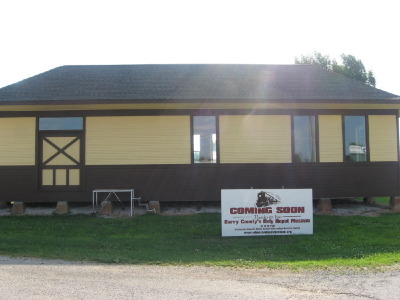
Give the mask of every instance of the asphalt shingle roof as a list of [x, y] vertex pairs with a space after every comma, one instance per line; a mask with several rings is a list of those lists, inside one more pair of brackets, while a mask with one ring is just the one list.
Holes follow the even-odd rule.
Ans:
[[338, 74], [309, 65], [90, 65], [86, 66], [62, 66], [0, 89], [0, 103], [40, 101], [51, 101], [62, 102], [69, 101], [124, 102], [147, 101], [151, 102], [194, 101], [235, 101], [239, 102], [256, 101], [264, 102], [285, 101], [300, 101], [355, 100], [399, 100], [398, 96], [369, 86]]

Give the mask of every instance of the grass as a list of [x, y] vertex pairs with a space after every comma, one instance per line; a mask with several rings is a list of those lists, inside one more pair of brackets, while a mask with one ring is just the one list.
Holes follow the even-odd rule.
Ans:
[[[389, 204], [390, 198], [391, 197], [375, 197], [375, 202], [379, 204]], [[357, 197], [359, 198], [354, 198], [355, 200], [360, 201], [361, 201], [362, 203], [363, 199], [362, 197]]]
[[390, 197], [376, 197], [375, 201], [377, 202], [375, 203], [388, 204], [390, 200]]
[[178, 216], [145, 215], [129, 219], [107, 219], [80, 215], [76, 216], [24, 216], [20, 217], [10, 216], [0, 218], [1, 237], [0, 242], [0, 254], [7, 255], [103, 262], [108, 263], [197, 265], [219, 266], [289, 268], [376, 267], [400, 263], [400, 214], [386, 214], [379, 217], [369, 217], [355, 216], [347, 217], [314, 215], [314, 234], [298, 236], [236, 237], [221, 237], [220, 214], [194, 214], [196, 215]]

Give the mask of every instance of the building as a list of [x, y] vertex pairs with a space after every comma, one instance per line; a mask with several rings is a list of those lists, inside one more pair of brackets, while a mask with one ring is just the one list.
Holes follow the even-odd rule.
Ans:
[[117, 66], [63, 66], [0, 89], [0, 201], [39, 202], [74, 201], [92, 201], [92, 190], [102, 188], [132, 188], [147, 201], [220, 201], [220, 189], [271, 188], [312, 188], [314, 198], [394, 196], [400, 195], [398, 131], [399, 96], [374, 88], [332, 72], [308, 65], [121, 65]]

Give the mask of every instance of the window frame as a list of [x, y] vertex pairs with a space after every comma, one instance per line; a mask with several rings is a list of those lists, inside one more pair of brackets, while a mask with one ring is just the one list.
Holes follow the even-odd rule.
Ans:
[[[307, 114], [293, 114], [291, 117], [291, 124], [292, 136], [291, 134], [292, 140], [292, 163], [295, 164], [315, 164], [320, 163], [319, 150], [319, 115], [315, 114], [309, 114], [305, 113]], [[307, 162], [295, 161], [295, 137], [294, 118], [297, 117], [314, 117], [315, 127], [315, 161], [311, 162]]]
[[[356, 164], [370, 163], [370, 154], [369, 133], [369, 128], [368, 115], [364, 114], [342, 114], [342, 133], [343, 153], [343, 163]], [[346, 132], [345, 128], [346, 124], [345, 121], [345, 117], [364, 117], [365, 134], [366, 154], [366, 160], [364, 161], [350, 161], [346, 160]]]
[[[220, 150], [219, 135], [220, 137], [219, 130], [219, 115], [213, 114], [209, 114], [205, 113], [203, 114], [192, 114], [190, 117], [190, 136], [191, 148], [190, 146], [191, 151], [190, 156], [191, 154], [191, 165], [197, 165], [202, 166], [206, 165], [210, 166], [211, 165], [220, 164]], [[216, 150], [216, 161], [214, 162], [201, 163], [195, 162], [194, 157], [194, 117], [213, 117], [215, 118]]]
[[[38, 131], [40, 132], [49, 131], [47, 132], [58, 131], [83, 131], [85, 127], [85, 118], [80, 116], [75, 116], [73, 117], [38, 117]], [[43, 129], [39, 128], [41, 127], [41, 120], [45, 120], [43, 119], [48, 119], [46, 120], [53, 119], [81, 119], [81, 128], [74, 128], [58, 129], [60, 128], [54, 129], [48, 129], [50, 128]]]

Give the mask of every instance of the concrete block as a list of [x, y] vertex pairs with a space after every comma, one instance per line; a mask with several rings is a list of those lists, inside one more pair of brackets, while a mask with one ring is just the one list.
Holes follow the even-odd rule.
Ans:
[[375, 204], [376, 202], [376, 197], [364, 197], [363, 200], [364, 203], [369, 204]]
[[332, 212], [332, 208], [331, 199], [329, 198], [322, 198], [318, 200], [317, 209], [317, 211], [323, 214], [331, 214]]
[[14, 215], [24, 215], [26, 206], [25, 203], [21, 202], [14, 202], [12, 207], [11, 210], [11, 214]]
[[102, 201], [100, 207], [100, 214], [105, 215], [112, 215], [113, 213], [113, 205], [111, 201]]
[[159, 201], [149, 201], [148, 209], [151, 210], [152, 210], [157, 214], [159, 214], [161, 212], [160, 203]]
[[394, 196], [396, 197], [391, 197], [389, 203], [390, 209], [396, 211], [400, 211], [400, 197], [398, 196]]
[[58, 204], [57, 205], [55, 211], [56, 214], [67, 214], [69, 211], [69, 205], [67, 201], [60, 201], [56, 203]]

